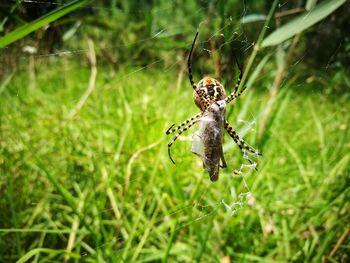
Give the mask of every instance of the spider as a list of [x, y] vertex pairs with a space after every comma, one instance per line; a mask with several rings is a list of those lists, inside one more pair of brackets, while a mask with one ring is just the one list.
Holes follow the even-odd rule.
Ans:
[[[191, 49], [189, 53], [187, 64], [188, 66], [189, 81], [193, 89], [193, 98], [196, 105], [201, 111], [201, 112], [189, 118], [174, 128], [175, 124], [172, 125], [166, 132], [167, 135], [176, 132], [178, 132], [168, 144], [168, 154], [171, 161], [175, 164], [174, 160], [172, 159], [170, 150], [172, 145], [181, 134], [197, 123], [209, 107], [215, 102], [222, 100], [224, 100], [227, 104], [239, 97], [243, 93], [246, 88], [245, 86], [239, 93], [238, 90], [242, 77], [243, 73], [236, 57], [235, 59], [240, 72], [237, 82], [232, 93], [226, 96], [225, 90], [222, 84], [216, 79], [209, 77], [205, 77], [196, 84], [193, 80], [191, 63], [192, 65], [192, 54], [199, 32], [197, 32], [193, 41]], [[244, 142], [239, 136], [232, 126], [224, 119], [224, 128], [240, 149], [244, 156], [249, 152], [255, 154], [262, 155], [256, 151]], [[248, 161], [250, 161], [248, 157]]]

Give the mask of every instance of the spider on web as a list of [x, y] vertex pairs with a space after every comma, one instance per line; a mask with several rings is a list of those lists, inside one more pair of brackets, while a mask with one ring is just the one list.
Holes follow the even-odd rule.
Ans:
[[[239, 93], [238, 88], [242, 78], [243, 72], [235, 55], [235, 59], [240, 72], [237, 82], [232, 93], [226, 96], [225, 90], [222, 84], [214, 78], [209, 77], [205, 77], [196, 84], [193, 79], [191, 64], [192, 60], [192, 55], [198, 34], [197, 31], [188, 58], [188, 68], [189, 78], [191, 85], [194, 90], [193, 95], [194, 102], [201, 112], [189, 118], [174, 128], [175, 124], [172, 125], [166, 132], [167, 135], [176, 132], [178, 132], [168, 144], [168, 154], [171, 161], [175, 164], [174, 160], [172, 159], [170, 151], [173, 144], [180, 135], [198, 122], [203, 126], [199, 136], [205, 136], [205, 138], [209, 138], [209, 140], [201, 138], [201, 142], [205, 149], [203, 159], [202, 157], [204, 167], [208, 169], [211, 181], [216, 181], [218, 178], [218, 171], [219, 167], [224, 168], [227, 166], [223, 156], [222, 147], [222, 136], [217, 136], [215, 130], [222, 134], [224, 128], [240, 149], [244, 157], [246, 157], [248, 152], [257, 155], [262, 155], [251, 147], [241, 139], [235, 130], [227, 121], [224, 116], [225, 112], [226, 104], [232, 102], [242, 94], [246, 88], [245, 86]], [[214, 167], [208, 167], [209, 162], [209, 166], [213, 165]], [[252, 163], [248, 157], [247, 160]], [[198, 155], [199, 153], [192, 151]], [[208, 117], [210, 121], [208, 123]]]

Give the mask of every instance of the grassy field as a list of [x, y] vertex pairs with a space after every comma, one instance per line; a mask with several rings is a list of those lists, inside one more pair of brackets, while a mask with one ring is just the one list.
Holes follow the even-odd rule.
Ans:
[[[274, 79], [267, 73], [250, 87], [236, 104], [228, 109], [228, 120], [252, 146], [264, 153], [258, 160], [258, 172], [247, 170], [240, 177], [232, 172], [246, 162], [232, 140], [225, 135], [225, 153], [228, 168], [221, 171], [219, 182], [211, 183], [198, 158], [190, 152], [192, 129], [174, 144], [172, 151], [176, 166], [171, 163], [167, 154], [167, 144], [171, 137], [165, 136], [165, 130], [173, 123], [179, 123], [198, 112], [192, 100], [192, 91], [186, 75], [174, 71], [149, 68], [139, 71], [132, 69], [121, 69], [112, 77], [99, 67], [95, 89], [83, 107], [73, 119], [69, 117], [87, 86], [90, 70], [72, 63], [48, 63], [37, 68], [35, 82], [29, 71], [14, 75], [7, 84], [1, 81], [1, 164], [0, 262], [120, 262], [192, 262], [217, 262], [230, 258], [232, 262], [322, 262], [348, 262], [350, 252], [349, 235], [350, 205], [350, 126], [349, 95], [326, 94], [324, 88], [301, 81], [282, 88], [273, 109], [270, 121], [261, 138], [256, 134], [269, 97], [268, 89]], [[224, 203], [234, 210], [228, 210]]]

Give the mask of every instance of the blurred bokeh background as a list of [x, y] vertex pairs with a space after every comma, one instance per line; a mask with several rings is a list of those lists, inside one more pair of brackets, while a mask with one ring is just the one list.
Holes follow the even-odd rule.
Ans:
[[[0, 195], [0, 262], [291, 262], [348, 262], [350, 251], [350, 131], [350, 3], [344, 0], [262, 1], [243, 0], [143, 1], [84, 1], [9, 0], [0, 2]], [[240, 73], [234, 57], [243, 68], [243, 81], [239, 88], [248, 87], [241, 97], [227, 107], [226, 118], [245, 141], [264, 155], [255, 158], [258, 170], [251, 169], [234, 141], [226, 133], [224, 141], [224, 154], [229, 167], [221, 170], [219, 181], [212, 184], [199, 158], [189, 151], [196, 125], [179, 137], [172, 147], [172, 155], [176, 162], [175, 167], [168, 158], [167, 145], [173, 136], [165, 136], [165, 130], [174, 123], [178, 124], [197, 113], [187, 72], [187, 57], [197, 30], [199, 34], [194, 51], [192, 66], [196, 83], [204, 76], [216, 77], [224, 85], [227, 93], [231, 93]]]

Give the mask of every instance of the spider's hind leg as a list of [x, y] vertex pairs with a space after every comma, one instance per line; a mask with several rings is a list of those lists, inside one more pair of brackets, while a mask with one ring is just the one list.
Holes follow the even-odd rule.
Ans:
[[[177, 133], [173, 138], [168, 144], [168, 154], [171, 161], [175, 164], [175, 163], [171, 156], [171, 147], [172, 145], [177, 139], [181, 134], [187, 130], [197, 122], [198, 122], [199, 119], [197, 118], [187, 123], [183, 128], [179, 128]], [[174, 131], [171, 130], [170, 132], [170, 130], [174, 125], [168, 129], [167, 134], [169, 134]], [[177, 130], [177, 128], [176, 128], [172, 130]], [[183, 122], [184, 123], [188, 122], [187, 121]], [[178, 126], [179, 127], [181, 124]]]
[[[260, 153], [248, 145], [244, 140], [240, 138], [238, 134], [230, 124], [225, 120], [225, 128], [228, 133], [232, 139], [233, 139], [240, 149], [245, 157], [247, 157], [247, 152], [253, 153], [253, 154], [257, 155], [261, 155], [261, 153]], [[248, 161], [252, 162], [251, 161], [248, 157]]]

